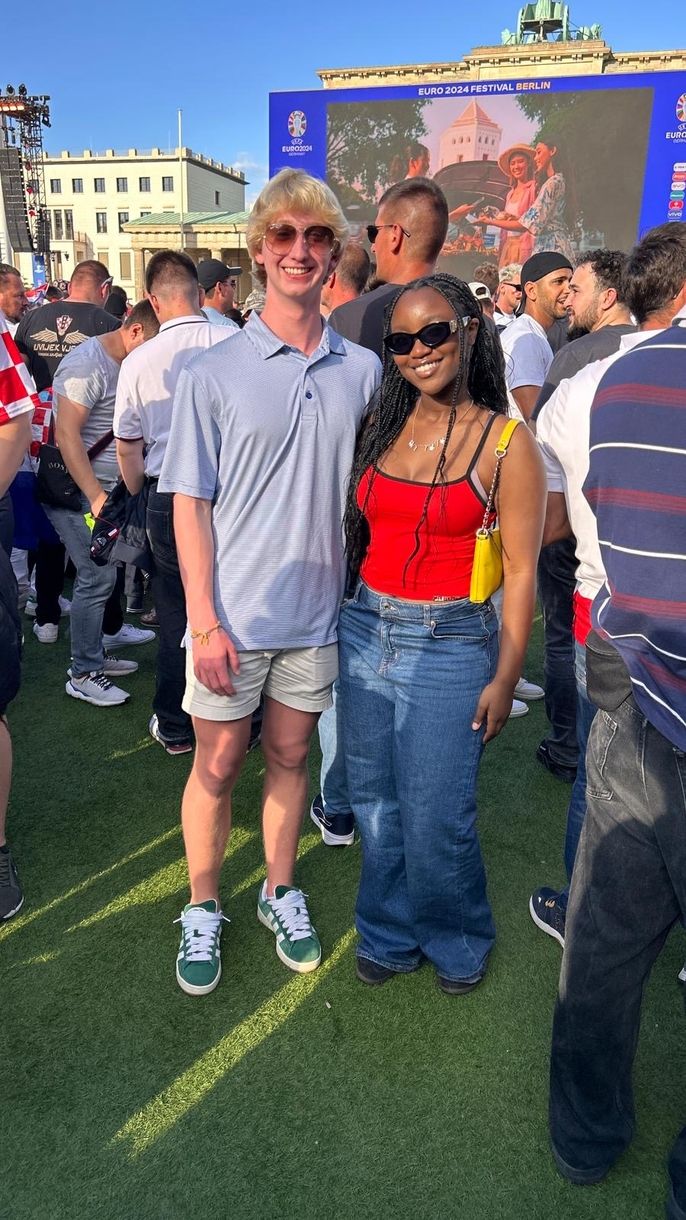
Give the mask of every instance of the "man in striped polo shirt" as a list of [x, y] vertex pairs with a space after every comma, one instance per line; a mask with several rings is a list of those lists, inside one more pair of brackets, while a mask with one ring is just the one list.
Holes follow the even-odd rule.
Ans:
[[[570, 880], [585, 812], [586, 783], [585, 762], [587, 738], [596, 709], [586, 690], [586, 642], [590, 627], [590, 606], [606, 578], [595, 519], [582, 490], [589, 463], [589, 423], [594, 395], [606, 370], [635, 346], [644, 343], [647, 335], [669, 327], [679, 307], [680, 295], [686, 276], [686, 225], [671, 223], [651, 229], [629, 254], [623, 274], [623, 291], [629, 308], [638, 321], [638, 332], [622, 335], [617, 353], [591, 363], [568, 380], [563, 380], [544, 405], [538, 419], [537, 434], [545, 462], [549, 495], [543, 543], [574, 534], [577, 562], [573, 625], [579, 753], [579, 765], [568, 808], [563, 862]], [[545, 885], [532, 893], [529, 909], [536, 926], [563, 945], [564, 941], [568, 889], [557, 890]]]
[[[674, 326], [647, 340], [616, 361], [604, 376], [595, 395], [590, 426], [590, 465], [584, 489], [595, 515], [607, 581], [594, 600], [587, 652], [589, 694], [600, 709], [590, 731], [587, 758], [587, 811], [576, 859], [567, 916], [565, 952], [554, 1021], [551, 1064], [550, 1122], [554, 1157], [562, 1175], [581, 1185], [601, 1180], [631, 1141], [634, 1125], [631, 1073], [638, 1035], [642, 992], [653, 965], [673, 925], [686, 919], [686, 330]], [[672, 1149], [669, 1165], [671, 1189], [667, 1212], [671, 1220], [686, 1219], [686, 1126]], [[686, 305], [686, 277], [675, 301], [675, 314]]]

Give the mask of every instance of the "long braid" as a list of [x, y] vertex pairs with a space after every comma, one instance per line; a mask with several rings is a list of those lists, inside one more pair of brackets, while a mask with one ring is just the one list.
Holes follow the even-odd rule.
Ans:
[[[465, 316], [479, 319], [479, 325], [468, 366], [465, 370], [466, 335], [463, 325], [456, 332], [460, 349], [461, 374], [456, 378], [445, 439], [415, 532], [415, 546], [404, 567], [403, 581], [421, 546], [421, 533], [436, 486], [445, 482], [444, 472], [448, 448], [457, 413], [457, 402], [466, 380], [468, 393], [475, 403], [499, 413], [507, 413], [508, 405], [504, 374], [504, 359], [498, 338], [486, 327], [480, 305], [464, 282], [443, 272], [419, 279], [400, 289], [385, 314], [384, 337], [390, 332], [392, 319], [398, 300], [405, 292], [427, 287], [438, 291], [447, 301], [458, 318]], [[393, 358], [384, 345], [382, 384], [371, 405], [370, 414], [358, 440], [348, 491], [344, 521], [351, 578], [357, 578], [369, 541], [369, 533], [365, 512], [372, 490], [378, 461], [397, 439], [417, 401], [420, 392], [402, 376]], [[358, 507], [358, 488], [367, 470], [370, 475], [362, 507]]]

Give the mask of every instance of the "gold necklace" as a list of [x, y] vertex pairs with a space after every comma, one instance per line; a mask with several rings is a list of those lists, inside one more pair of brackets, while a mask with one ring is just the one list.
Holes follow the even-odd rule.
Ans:
[[[440, 437], [428, 443], [417, 442], [415, 439], [415, 433], [416, 419], [420, 404], [419, 400], [414, 411], [412, 424], [411, 435], [407, 443], [410, 450], [414, 452], [423, 449], [427, 452], [435, 452], [438, 447], [442, 447], [445, 444], [447, 433]], [[471, 399], [465, 411], [461, 416], [456, 417], [453, 427], [464, 419], [471, 409], [474, 403]]]

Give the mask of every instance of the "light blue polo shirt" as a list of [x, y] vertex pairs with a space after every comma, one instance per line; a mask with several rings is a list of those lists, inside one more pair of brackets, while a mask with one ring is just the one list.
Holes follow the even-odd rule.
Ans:
[[218, 618], [240, 651], [320, 646], [335, 642], [338, 613], [344, 586], [345, 562], [342, 524], [346, 492], [358, 430], [382, 374], [377, 355], [344, 339], [324, 324], [320, 345], [309, 357], [281, 341], [254, 312], [241, 332], [194, 358], [180, 375], [174, 401], [171, 431], [158, 489], [211, 500], [215, 552], [214, 597]]

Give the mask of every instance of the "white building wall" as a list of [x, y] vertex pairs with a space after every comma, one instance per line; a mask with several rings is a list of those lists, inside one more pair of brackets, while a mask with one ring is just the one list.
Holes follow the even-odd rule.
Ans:
[[[111, 149], [100, 155], [87, 150], [80, 154], [66, 152], [45, 158], [46, 201], [52, 224], [53, 275], [69, 279], [77, 262], [93, 257], [105, 262], [114, 278], [133, 298], [135, 269], [130, 234], [119, 232], [120, 225], [148, 213], [244, 210], [245, 183], [239, 172], [184, 149], [181, 162], [177, 151], [170, 153], [155, 148], [146, 154], [131, 149], [127, 154], [117, 154]], [[26, 282], [31, 284], [31, 255], [20, 255], [19, 267]], [[73, 238], [67, 237], [67, 214], [71, 214]], [[220, 203], [215, 204], [215, 192], [219, 192]], [[181, 177], [183, 168], [183, 198]]]

